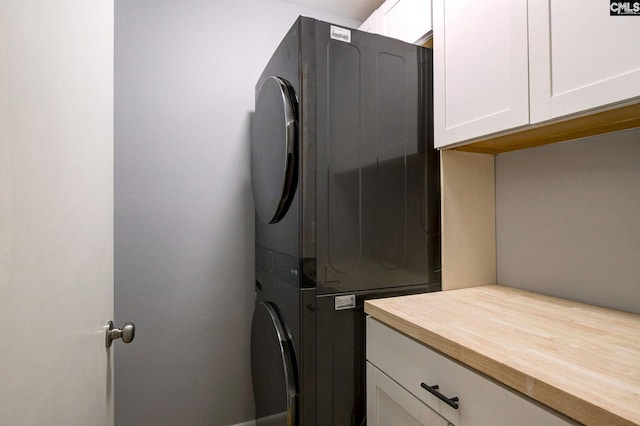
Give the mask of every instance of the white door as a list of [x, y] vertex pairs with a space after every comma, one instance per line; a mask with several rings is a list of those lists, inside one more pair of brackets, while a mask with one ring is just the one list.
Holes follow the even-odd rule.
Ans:
[[105, 347], [105, 325], [113, 316], [113, 0], [2, 0], [0, 4], [0, 382], [0, 425], [97, 425], [113, 425], [113, 350]]

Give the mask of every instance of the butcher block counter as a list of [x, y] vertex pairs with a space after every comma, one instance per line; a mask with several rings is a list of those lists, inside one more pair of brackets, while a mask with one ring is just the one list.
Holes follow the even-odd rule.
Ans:
[[429, 347], [581, 423], [597, 425], [627, 425], [640, 424], [640, 315], [622, 312], [500, 286], [483, 286], [472, 288], [365, 301], [365, 312], [375, 319]]

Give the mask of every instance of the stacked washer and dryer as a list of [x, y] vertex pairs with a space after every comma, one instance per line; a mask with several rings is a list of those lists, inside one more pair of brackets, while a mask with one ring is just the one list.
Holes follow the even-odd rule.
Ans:
[[440, 233], [439, 158], [433, 147], [432, 116], [432, 55], [430, 49], [300, 16], [276, 50], [257, 83], [255, 112], [252, 127], [251, 158], [252, 185], [256, 210], [256, 303], [252, 326], [251, 358], [257, 425], [361, 425], [366, 423], [365, 369], [365, 315], [362, 308], [366, 299], [440, 290]]

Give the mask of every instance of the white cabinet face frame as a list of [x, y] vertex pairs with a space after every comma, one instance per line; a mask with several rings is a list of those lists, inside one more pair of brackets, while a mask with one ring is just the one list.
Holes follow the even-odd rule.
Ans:
[[609, 16], [608, 2], [592, 0], [528, 0], [529, 22], [530, 85], [531, 99], [531, 123], [535, 123], [640, 97], [640, 16]]
[[444, 147], [481, 136], [529, 124], [529, 85], [527, 15], [527, 0], [489, 0], [481, 2], [469, 0], [433, 0], [434, 63], [434, 119], [436, 147]]

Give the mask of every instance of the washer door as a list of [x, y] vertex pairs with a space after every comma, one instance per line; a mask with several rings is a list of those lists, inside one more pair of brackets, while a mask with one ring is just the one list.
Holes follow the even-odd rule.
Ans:
[[259, 219], [266, 223], [276, 223], [284, 217], [290, 205], [296, 190], [297, 178], [297, 102], [292, 86], [282, 78], [271, 76], [266, 79], [260, 88], [258, 93], [252, 127], [251, 154], [251, 177], [255, 206]]
[[297, 413], [296, 407], [298, 394], [295, 377], [295, 366], [293, 356], [293, 345], [274, 307], [268, 303], [257, 303], [252, 322], [251, 351], [251, 360], [254, 398], [256, 407], [256, 426], [292, 426], [297, 425], [296, 419]]

